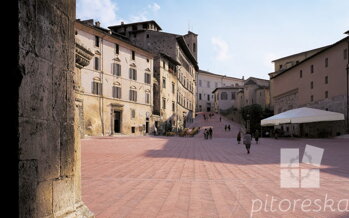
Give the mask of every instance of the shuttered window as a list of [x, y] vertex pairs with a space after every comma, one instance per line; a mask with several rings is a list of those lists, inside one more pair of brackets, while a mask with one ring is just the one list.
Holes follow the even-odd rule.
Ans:
[[113, 98], [121, 99], [121, 88], [116, 86], [113, 86], [112, 89], [112, 94]]
[[133, 68], [130, 68], [129, 71], [129, 79], [136, 80], [137, 80], [137, 70]]
[[117, 63], [113, 63], [112, 66], [112, 74], [116, 76], [121, 76], [121, 65]]
[[98, 82], [92, 82], [92, 94], [98, 95], [102, 95], [102, 83]]
[[129, 100], [131, 101], [135, 101], [136, 103], [137, 99], [137, 91], [133, 90], [130, 90], [129, 95]]

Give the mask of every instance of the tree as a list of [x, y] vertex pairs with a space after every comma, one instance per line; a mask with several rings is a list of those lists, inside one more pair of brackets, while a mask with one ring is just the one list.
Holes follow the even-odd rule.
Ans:
[[250, 129], [251, 133], [255, 132], [255, 130], [260, 129], [260, 122], [264, 117], [264, 113], [263, 109], [260, 105], [256, 104], [252, 104], [254, 105], [249, 105], [242, 108], [241, 110], [241, 114], [244, 120], [250, 123]]

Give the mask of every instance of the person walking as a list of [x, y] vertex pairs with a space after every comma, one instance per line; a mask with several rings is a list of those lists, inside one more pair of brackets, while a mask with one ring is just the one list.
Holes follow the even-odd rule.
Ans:
[[207, 135], [208, 133], [206, 128], [204, 131], [204, 139], [207, 139]]
[[259, 132], [260, 131], [256, 130], [254, 135], [256, 143], [257, 144], [258, 144], [259, 136]]
[[243, 138], [243, 145], [244, 143], [247, 151], [247, 154], [251, 153], [250, 152], [251, 142], [252, 138], [250, 133], [251, 132], [247, 131]]
[[230, 123], [228, 126], [228, 131], [230, 131]]
[[220, 123], [221, 121], [221, 116], [220, 118]]
[[211, 140], [212, 138], [213, 131], [211, 127], [210, 128], [208, 131], [209, 131], [209, 136]]
[[237, 137], [238, 144], [240, 144], [241, 138], [241, 131], [239, 131]]
[[225, 125], [225, 127], [224, 128], [226, 132], [227, 130], [227, 125]]

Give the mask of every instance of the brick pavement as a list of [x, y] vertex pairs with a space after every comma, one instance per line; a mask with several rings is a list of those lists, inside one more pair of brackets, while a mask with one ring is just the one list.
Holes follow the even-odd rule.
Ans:
[[[211, 125], [215, 128], [213, 140], [204, 140], [201, 133], [193, 138], [167, 137], [120, 137], [90, 138], [82, 140], [82, 197], [87, 206], [99, 217], [250, 217], [253, 200], [263, 206], [259, 212], [253, 213], [253, 217], [349, 217], [349, 212], [331, 212], [329, 207], [324, 211], [324, 204], [321, 212], [302, 212], [300, 203], [294, 203], [288, 213], [280, 210], [270, 212], [271, 196], [275, 199], [274, 209], [281, 205], [279, 203], [283, 198], [291, 201], [308, 199], [312, 201], [320, 199], [323, 204], [327, 193], [327, 199], [333, 199], [336, 206], [340, 199], [349, 199], [349, 139], [270, 139], [262, 138], [259, 145], [252, 144], [251, 154], [247, 155], [244, 146], [236, 144], [235, 133], [239, 129], [238, 125], [226, 120], [222, 123], [217, 120], [212, 120], [205, 122], [198, 117], [192, 125]], [[302, 152], [306, 144], [325, 148], [321, 169], [321, 187], [308, 189], [300, 188], [287, 189], [281, 188], [279, 183], [280, 167], [280, 148], [299, 148]], [[224, 123], [230, 123], [234, 127], [231, 133], [224, 132]], [[341, 201], [339, 209], [345, 209], [346, 205], [345, 201]], [[314, 210], [318, 209], [314, 203], [306, 209]], [[287, 209], [288, 204], [285, 200], [280, 209]], [[255, 204], [255, 209], [258, 208], [259, 204]]]

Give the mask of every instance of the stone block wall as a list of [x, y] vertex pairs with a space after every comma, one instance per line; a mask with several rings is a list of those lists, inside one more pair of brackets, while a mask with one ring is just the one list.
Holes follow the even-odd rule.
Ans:
[[75, 0], [70, 1], [28, 0], [18, 0], [19, 53], [18, 66], [22, 79], [19, 89], [18, 105], [19, 133], [19, 167], [18, 171], [19, 177], [19, 217], [76, 217], [78, 213], [88, 217], [93, 216], [75, 195], [79, 191], [74, 184], [78, 181], [76, 164], [79, 160], [79, 156], [75, 154], [75, 149], [79, 144], [75, 137], [74, 118], [73, 72], [75, 64], [74, 51], [75, 47], [74, 38], [75, 4]]

